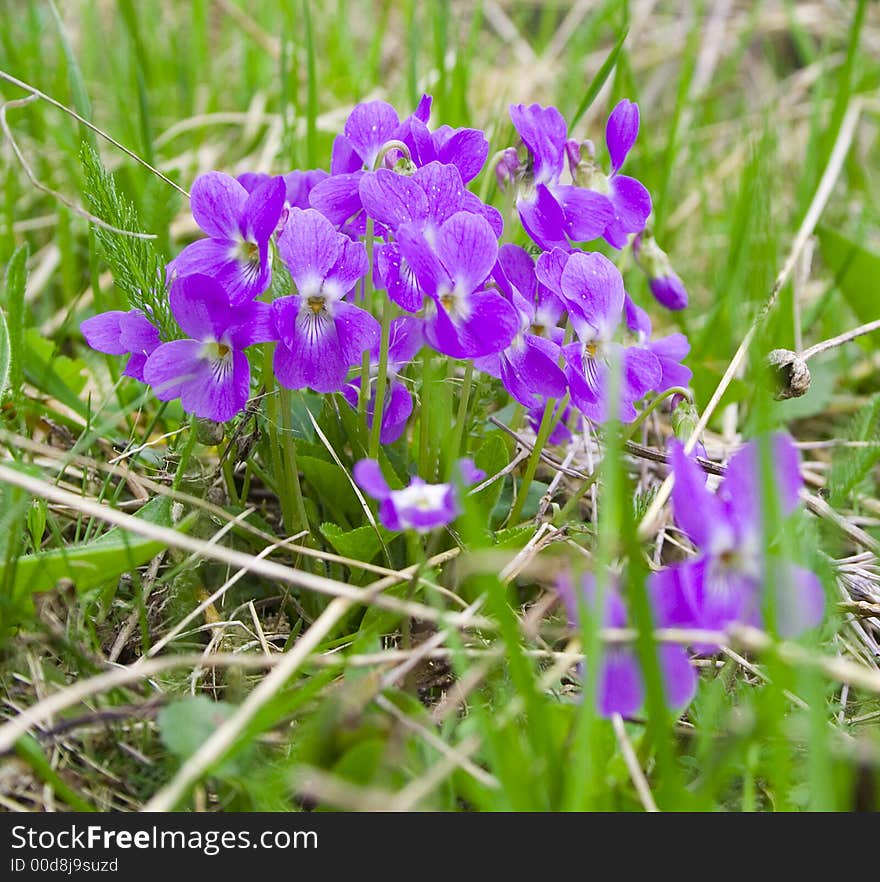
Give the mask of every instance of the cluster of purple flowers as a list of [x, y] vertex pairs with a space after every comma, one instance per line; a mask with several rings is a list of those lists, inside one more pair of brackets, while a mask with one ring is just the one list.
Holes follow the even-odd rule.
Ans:
[[[273, 343], [273, 377], [282, 387], [334, 394], [380, 424], [380, 443], [392, 444], [404, 434], [415, 405], [404, 374], [424, 346], [498, 379], [536, 427], [550, 400], [556, 401], [550, 444], [564, 442], [581, 422], [634, 421], [647, 399], [689, 385], [688, 341], [682, 333], [655, 339], [649, 314], [629, 297], [616, 263], [585, 244], [601, 239], [612, 252], [630, 246], [657, 302], [672, 311], [687, 307], [687, 291], [646, 225], [653, 206], [646, 186], [621, 171], [640, 131], [639, 107], [624, 99], [611, 112], [604, 132], [609, 164], [602, 166], [592, 142], [571, 139], [563, 115], [555, 107], [513, 105], [509, 114], [521, 142], [496, 154], [493, 168], [500, 187], [514, 187], [517, 215], [536, 250], [503, 243], [504, 218], [467, 188], [487, 164], [489, 142], [477, 129], [429, 128], [432, 100], [426, 95], [403, 121], [388, 103], [373, 100], [355, 107], [333, 145], [330, 170], [295, 171], [285, 175], [205, 173], [192, 184], [191, 213], [205, 237], [186, 246], [167, 266], [165, 286], [180, 335], [164, 340], [150, 316], [139, 310], [105, 312], [81, 323], [87, 343], [104, 354], [129, 355], [124, 374], [150, 385], [160, 400], [180, 399], [183, 410], [199, 418], [226, 423], [245, 408], [253, 386], [248, 347]], [[735, 622], [758, 624], [769, 605], [781, 634], [796, 634], [822, 619], [822, 588], [813, 573], [764, 554], [756, 446], [750, 445], [731, 459], [726, 478], [712, 494], [698, 466], [673, 443], [675, 519], [700, 553], [652, 575], [648, 586], [657, 625], [719, 630]], [[428, 484], [416, 476], [404, 489], [391, 489], [374, 459], [357, 462], [354, 479], [377, 501], [385, 528], [426, 532], [448, 524], [460, 513], [458, 489], [484, 477], [469, 460], [460, 460], [455, 483]], [[644, 700], [640, 668], [631, 646], [612, 646], [605, 655], [599, 677], [599, 711], [632, 715]], [[683, 647], [663, 645], [659, 656], [668, 702], [679, 709], [693, 697], [696, 678]], [[789, 439], [780, 435], [769, 442], [784, 513], [795, 507], [800, 483], [797, 454]], [[608, 586], [599, 619], [607, 627], [627, 624], [623, 590], [617, 583]], [[581, 605], [572, 584], [559, 586], [573, 623]], [[587, 606], [596, 604], [595, 583], [589, 579], [582, 585]]]
[[[485, 166], [490, 144], [477, 129], [429, 128], [431, 98], [425, 95], [412, 115], [402, 120], [388, 103], [373, 100], [355, 107], [333, 146], [330, 170], [295, 171], [285, 175], [207, 173], [196, 180], [191, 192], [191, 213], [205, 237], [188, 245], [168, 264], [165, 282], [181, 339], [162, 339], [150, 316], [138, 311], [105, 313], [83, 321], [82, 331], [92, 347], [108, 354], [130, 354], [126, 374], [151, 385], [160, 400], [180, 399], [185, 412], [221, 423], [243, 411], [251, 391], [250, 345], [274, 342], [274, 375], [283, 387], [341, 394], [352, 407], [367, 388], [367, 421], [374, 420], [376, 375], [383, 364], [389, 381], [380, 416], [382, 443], [394, 443], [404, 432], [415, 405], [402, 375], [424, 345], [497, 378], [518, 403], [540, 413], [546, 400], [569, 394], [578, 414], [599, 423], [611, 416], [631, 422], [642, 398], [688, 382], [691, 372], [680, 363], [689, 350], [684, 335], [652, 340], [650, 319], [629, 298], [616, 265], [597, 252], [584, 252], [578, 244], [601, 238], [618, 250], [631, 239], [659, 302], [680, 309], [688, 300], [682, 284], [644, 228], [652, 206], [647, 189], [620, 170], [639, 133], [639, 107], [624, 100], [611, 113], [605, 132], [610, 164], [607, 174], [596, 161], [592, 143], [570, 140], [564, 119], [554, 107], [515, 105], [509, 111], [522, 143], [496, 156], [498, 180], [515, 181], [520, 222], [541, 251], [537, 258], [516, 244], [499, 245], [504, 225], [501, 214], [466, 188]], [[293, 282], [291, 293], [268, 300], [280, 262]], [[388, 308], [396, 312], [385, 344], [378, 316]], [[619, 395], [608, 401], [609, 373], [620, 370]], [[362, 384], [359, 372], [370, 353], [370, 378]], [[376, 294], [364, 298], [368, 279]], [[553, 438], [567, 435], [562, 423]]]

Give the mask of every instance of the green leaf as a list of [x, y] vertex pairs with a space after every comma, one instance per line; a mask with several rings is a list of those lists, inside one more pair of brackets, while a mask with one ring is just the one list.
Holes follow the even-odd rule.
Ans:
[[6, 390], [9, 381], [11, 357], [11, 351], [8, 327], [6, 319], [2, 309], [0, 309], [0, 398]]
[[[62, 579], [69, 579], [74, 582], [78, 591], [84, 591], [106, 583], [150, 560], [167, 547], [164, 542], [131, 534], [115, 526], [97, 539], [85, 544], [55, 549], [19, 557], [14, 567], [12, 582], [16, 596], [50, 590]], [[194, 514], [177, 524], [172, 523], [171, 511], [172, 503], [168, 497], [158, 497], [145, 505], [136, 515], [138, 519], [184, 532], [188, 531], [195, 519]], [[5, 576], [5, 564], [0, 564], [0, 583]]]
[[571, 120], [569, 126], [571, 132], [592, 104], [617, 62], [618, 57], [628, 34], [628, 27], [621, 34], [616, 43], [591, 82], [581, 102]]
[[316, 501], [326, 508], [336, 521], [346, 524], [352, 519], [359, 520], [363, 510], [355, 494], [346, 472], [336, 464], [309, 456], [297, 456], [297, 462], [312, 490]]
[[295, 438], [313, 443], [317, 437], [314, 426], [309, 416], [310, 413], [317, 421], [321, 414], [324, 404], [324, 396], [311, 392], [297, 392], [292, 395], [292, 407], [290, 427]]
[[52, 341], [42, 336], [38, 328], [30, 328], [25, 335], [25, 373], [29, 379], [38, 389], [69, 407], [84, 418], [88, 417], [88, 409], [79, 397], [85, 385], [87, 379], [83, 373], [86, 367], [83, 362], [58, 354]]
[[834, 272], [836, 282], [853, 311], [862, 323], [866, 323], [877, 319], [880, 314], [880, 306], [876, 294], [876, 281], [880, 276], [880, 255], [836, 231], [826, 227], [819, 227], [818, 232], [823, 259]]
[[[489, 434], [474, 456], [474, 462], [477, 468], [485, 472], [487, 479], [492, 477], [506, 467], [510, 461], [507, 446], [502, 433], [499, 431]], [[474, 496], [475, 501], [489, 513], [494, 509], [499, 499], [505, 483], [505, 479], [501, 478]]]
[[24, 244], [15, 251], [7, 267], [4, 288], [4, 303], [8, 319], [6, 326], [9, 353], [8, 374], [8, 384], [14, 395], [18, 394], [22, 383], [24, 356], [25, 294], [27, 275], [27, 261], [29, 254], [28, 245]]
[[379, 534], [370, 524], [346, 532], [335, 523], [323, 523], [319, 529], [338, 554], [356, 560], [368, 563], [374, 559], [382, 549], [382, 539], [386, 544], [394, 538], [395, 534], [379, 525]]
[[[223, 722], [227, 720], [235, 711], [235, 706], [223, 701], [214, 702], [202, 694], [177, 701], [163, 708], [157, 716], [161, 740], [168, 750], [179, 760], [184, 761], [195, 753]], [[219, 775], [235, 774], [238, 770], [238, 763], [234, 760], [228, 760], [220, 765], [215, 771]]]

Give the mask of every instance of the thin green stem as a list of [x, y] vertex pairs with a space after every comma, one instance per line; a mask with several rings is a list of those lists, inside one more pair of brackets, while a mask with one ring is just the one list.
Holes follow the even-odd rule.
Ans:
[[569, 396], [567, 392], [556, 411], [557, 399], [548, 399], [542, 417], [535, 445], [527, 462], [525, 472], [521, 481], [515, 503], [508, 518], [508, 524], [515, 525], [519, 520], [526, 502], [529, 489], [534, 478], [540, 457], [547, 440], [568, 402]]
[[300, 483], [296, 458], [296, 447], [292, 423], [292, 398], [290, 390], [279, 387], [279, 395], [280, 399], [282, 444], [284, 456], [284, 491], [282, 496], [292, 496], [294, 520], [284, 522], [290, 535], [308, 528], [308, 520], [306, 512]]
[[632, 438], [648, 416], [663, 402], [676, 395], [680, 395], [684, 397], [689, 401], [693, 400], [691, 391], [683, 387], [676, 386], [668, 389], [653, 399], [647, 407], [640, 413], [635, 421], [627, 426], [625, 434], [625, 440], [629, 440]]
[[393, 310], [390, 298], [384, 296], [382, 307], [382, 324], [376, 393], [375, 398], [369, 444], [369, 457], [375, 460], [378, 456], [381, 430], [387, 384], [388, 356], [391, 322]]
[[469, 360], [466, 365], [455, 424], [453, 430], [452, 442], [449, 448], [449, 460], [446, 471], [450, 473], [453, 465], [461, 453], [461, 445], [467, 418], [468, 407], [474, 371], [473, 361]]
[[179, 490], [189, 461], [196, 444], [197, 436], [194, 423], [196, 418], [193, 418], [190, 423], [185, 443], [182, 450], [181, 457], [176, 470], [172, 485], [172, 489], [176, 491]]
[[289, 533], [293, 534], [296, 515], [293, 496], [285, 491], [287, 485], [285, 467], [282, 451], [282, 432], [279, 402], [280, 392], [275, 381], [272, 359], [272, 344], [266, 344], [264, 348], [263, 381], [268, 393], [266, 399], [267, 419], [274, 437], [269, 445], [273, 476], [281, 507], [284, 524]]

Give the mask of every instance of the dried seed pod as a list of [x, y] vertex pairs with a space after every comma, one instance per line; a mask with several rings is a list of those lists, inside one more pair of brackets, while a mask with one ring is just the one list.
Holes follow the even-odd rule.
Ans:
[[776, 349], [771, 351], [767, 357], [767, 362], [772, 372], [776, 387], [775, 400], [784, 400], [803, 396], [809, 390], [811, 383], [811, 376], [808, 366], [802, 357], [795, 352], [784, 349]]

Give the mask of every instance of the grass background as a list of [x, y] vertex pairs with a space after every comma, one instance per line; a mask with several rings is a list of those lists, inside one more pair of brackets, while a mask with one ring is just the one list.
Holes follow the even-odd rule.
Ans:
[[[634, 527], [665, 471], [609, 457], [602, 473], [598, 510], [588, 502], [564, 523], [489, 534], [478, 510], [432, 551], [463, 548], [456, 561], [431, 565], [389, 594], [433, 606], [435, 622], [415, 628], [400, 610], [348, 609], [314, 591], [250, 569], [214, 603], [205, 602], [240, 566], [212, 558], [206, 542], [255, 556], [280, 534], [267, 433], [235, 436], [231, 460], [249, 461], [253, 494], [231, 500], [217, 476], [223, 444], [200, 437], [184, 470], [176, 467], [187, 445], [181, 411], [146, 403], [135, 383], [119, 382], [119, 363], [86, 350], [77, 325], [93, 311], [123, 306], [93, 227], [28, 179], [7, 138], [1, 146], [0, 262], [9, 266], [1, 306], [18, 363], [2, 411], [3, 462], [24, 476], [134, 514], [159, 526], [175, 528], [203, 545], [195, 556], [102, 524], [80, 505], [3, 485], [2, 686], [6, 719], [55, 694], [71, 700], [6, 747], [0, 802], [6, 809], [137, 809], [150, 801], [218, 810], [416, 808], [497, 810], [638, 809], [653, 800], [663, 809], [844, 809], [880, 806], [877, 623], [837, 601], [877, 602], [877, 337], [871, 335], [812, 361], [813, 387], [804, 398], [775, 403], [759, 378], [764, 353], [775, 347], [800, 348], [877, 318], [880, 267], [877, 129], [880, 15], [866, 2], [335, 2], [69, 2], [0, 2], [0, 69], [78, 112], [184, 188], [204, 170], [282, 172], [327, 165], [332, 140], [356, 101], [382, 96], [406, 115], [425, 90], [434, 96], [433, 122], [484, 127], [495, 151], [514, 142], [506, 108], [512, 101], [552, 103], [577, 122], [573, 133], [602, 145], [606, 113], [622, 96], [640, 102], [643, 128], [626, 170], [646, 183], [654, 198], [656, 235], [692, 294], [688, 311], [654, 323], [689, 333], [697, 410], [704, 408], [773, 284], [854, 103], [861, 109], [851, 148], [819, 224], [740, 376], [733, 381], [710, 422], [707, 445], [716, 456], [764, 428], [784, 426], [802, 443], [810, 492], [824, 495], [846, 527], [806, 515], [785, 526], [784, 542], [824, 574], [832, 615], [804, 645], [703, 661], [699, 697], [679, 722], [650, 700], [645, 718], [614, 727], [577, 700], [578, 680], [553, 600], [552, 575], [561, 557], [594, 553], [601, 565], [629, 555], [635, 585], [648, 547], [639, 545]], [[9, 131], [36, 179], [78, 205], [90, 205], [80, 156], [82, 141], [93, 144], [166, 258], [197, 233], [184, 198], [167, 183], [44, 100], [5, 110]], [[322, 444], [308, 416], [328, 417], [309, 396], [298, 396], [289, 431], [298, 441], [311, 530], [305, 550], [276, 549], [269, 558], [338, 585], [363, 585], [419, 558], [420, 550], [398, 544], [387, 561], [363, 544], [365, 517], [327, 452], [345, 447], [344, 432]], [[469, 450], [501, 466], [515, 455], [514, 445], [485, 418], [505, 402], [479, 385], [465, 433]], [[462, 631], [448, 626], [453, 603], [437, 586], [482, 606], [483, 626]], [[436, 437], [455, 420], [458, 384], [433, 383]], [[245, 707], [254, 711], [212, 758], [198, 754], [207, 737]], [[626, 254], [619, 261], [631, 295], [650, 307], [645, 281]], [[302, 655], [264, 696], [265, 670], [283, 669], [284, 648]], [[74, 684], [125, 668], [118, 682], [74, 695]], [[173, 511], [166, 492], [172, 483], [198, 500]], [[108, 474], [100, 466], [149, 440], [152, 444]], [[489, 173], [475, 187], [510, 213]], [[162, 671], [133, 668], [148, 653], [171, 659]], [[564, 479], [554, 487], [558, 505], [577, 492], [580, 482]], [[27, 93], [0, 79], [4, 102]], [[406, 657], [418, 662], [409, 673], [394, 669]], [[541, 470], [536, 484], [542, 492], [554, 476]], [[662, 448], [656, 423], [644, 440]]]

